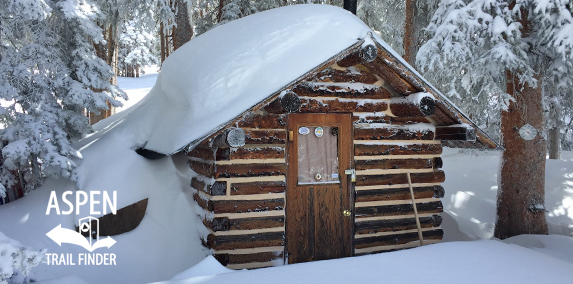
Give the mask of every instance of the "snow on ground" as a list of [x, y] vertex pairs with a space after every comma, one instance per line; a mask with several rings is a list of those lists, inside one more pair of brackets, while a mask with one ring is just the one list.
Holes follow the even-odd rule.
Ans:
[[[150, 74], [139, 78], [120, 78], [119, 83], [130, 95], [129, 107], [94, 126], [96, 132], [75, 145], [84, 157], [78, 169], [82, 175], [78, 182], [79, 190], [117, 192], [118, 209], [149, 197], [148, 209], [140, 225], [133, 231], [112, 238], [118, 242], [110, 248], [97, 251], [117, 254], [117, 266], [49, 266], [43, 263], [32, 270], [34, 279], [48, 283], [143, 283], [191, 276], [223, 270], [208, 259], [201, 266], [188, 269], [205, 258], [207, 252], [201, 248], [194, 203], [189, 185], [190, 173], [184, 154], [148, 161], [133, 151], [154, 137], [164, 141], [170, 135], [154, 132], [158, 129], [172, 132], [179, 129], [178, 120], [191, 114], [187, 96], [174, 97], [174, 93], [213, 88], [216, 94], [205, 98], [201, 105], [218, 103], [221, 97], [226, 98], [230, 90], [240, 89], [248, 94], [251, 86], [241, 85], [241, 78], [260, 75], [261, 70], [275, 74], [259, 66], [238, 66], [246, 59], [261, 63], [284, 56], [286, 46], [297, 47], [287, 52], [298, 56], [298, 40], [324, 36], [338, 38], [342, 34], [337, 28], [349, 15], [325, 8], [314, 7], [307, 10], [309, 20], [300, 21], [300, 16], [290, 19], [287, 10], [298, 13], [298, 7], [291, 6], [277, 15], [275, 11], [271, 23], [277, 22], [276, 16], [287, 22], [292, 21], [300, 28], [319, 23], [324, 29], [309, 30], [292, 42], [285, 41], [287, 30], [268, 34], [267, 52], [248, 50], [243, 54], [232, 54], [238, 61], [224, 63], [233, 70], [240, 70], [230, 82], [224, 74], [206, 74], [203, 68], [195, 76], [205, 76], [205, 82], [181, 78], [185, 70], [174, 68], [163, 76]], [[439, 283], [485, 283], [489, 282], [536, 283], [566, 283], [573, 278], [573, 242], [573, 152], [564, 152], [562, 161], [547, 161], [546, 204], [551, 233], [565, 236], [520, 236], [505, 241], [485, 240], [470, 242], [448, 242], [415, 249], [367, 256], [208, 276], [204, 275], [187, 280], [173, 280], [173, 283], [255, 283], [262, 282], [305, 283], [345, 283], [361, 281], [392, 283], [422, 282]], [[499, 152], [460, 153], [454, 149], [445, 149], [443, 156], [446, 175], [444, 205], [444, 241], [487, 239], [492, 236], [495, 213]], [[90, 215], [86, 210], [69, 215], [45, 214], [51, 192], [76, 191], [75, 185], [67, 180], [48, 179], [44, 185], [21, 199], [0, 207], [0, 232], [24, 245], [38, 250], [45, 248], [51, 253], [86, 253], [82, 247], [64, 243], [61, 247], [44, 235], [58, 225], [72, 230], [80, 218]], [[345, 34], [344, 48], [361, 36], [363, 25], [352, 21], [354, 33]], [[295, 79], [276, 75], [274, 79], [287, 80], [266, 85], [274, 88]], [[211, 116], [191, 119], [203, 123], [213, 115], [213, 108], [198, 111]], [[327, 9], [335, 19], [317, 16], [317, 9]], [[206, 124], [192, 137], [198, 137], [216, 126]], [[227, 60], [217, 48], [208, 59]], [[259, 21], [263, 12], [236, 22]], [[175, 53], [170, 57], [173, 65], [186, 56]], [[169, 141], [174, 145], [155, 145], [163, 149], [171, 149], [182, 141]], [[224, 25], [213, 30], [241, 33]], [[276, 61], [277, 67], [292, 71], [287, 63]], [[319, 58], [319, 62], [309, 62], [312, 67], [329, 58]], [[183, 86], [174, 86], [176, 81], [187, 80]], [[238, 98], [231, 98], [226, 106], [233, 104]], [[150, 89], [151, 96], [139, 98]], [[198, 46], [182, 49], [193, 52]], [[185, 126], [186, 131], [194, 131], [195, 127]], [[156, 79], [165, 83], [153, 86]], [[251, 98], [257, 102], [263, 98], [257, 96]], [[323, 31], [336, 32], [332, 37]], [[192, 63], [184, 68], [197, 68]], [[242, 100], [240, 109], [248, 103]], [[264, 31], [268, 25], [260, 25]], [[301, 50], [308, 51], [303, 44]], [[269, 94], [268, 89], [260, 93]]]
[[471, 242], [452, 242], [430, 245], [413, 249], [365, 256], [315, 262], [224, 274], [196, 277], [188, 279], [161, 282], [175, 284], [220, 283], [248, 284], [257, 283], [301, 283], [423, 283], [456, 284], [513, 283], [528, 284], [551, 283], [570, 283], [573, 278], [573, 255], [561, 258], [554, 256], [557, 248], [564, 247], [573, 248], [573, 242], [570, 237], [558, 236], [528, 236], [529, 243], [551, 243], [551, 247], [536, 247], [532, 249], [495, 240], [483, 240]]
[[[445, 213], [443, 214], [444, 240], [464, 240], [487, 239], [492, 237], [496, 218], [496, 202], [497, 198], [499, 164], [501, 152], [497, 151], [471, 151], [445, 148], [442, 156], [444, 163], [443, 169], [446, 174], [446, 180], [443, 185], [445, 189], [445, 195], [443, 201]], [[573, 237], [573, 152], [563, 152], [560, 160], [546, 160], [546, 198], [545, 203], [547, 211], [547, 218], [550, 234], [559, 234]]]
[[159, 69], [159, 67], [155, 65], [143, 68], [144, 72], [139, 78], [123, 77], [117, 77], [117, 83], [120, 88], [126, 92], [128, 96], [128, 100], [118, 99], [123, 103], [123, 107], [115, 108], [115, 113], [121, 112], [130, 107], [134, 105], [146, 96], [155, 84], [157, 80]]

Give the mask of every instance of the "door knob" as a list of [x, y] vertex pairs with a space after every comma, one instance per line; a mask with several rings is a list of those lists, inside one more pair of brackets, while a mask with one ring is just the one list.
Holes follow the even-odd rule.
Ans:
[[356, 182], [356, 173], [355, 169], [348, 169], [350, 170], [345, 170], [345, 174], [351, 176], [351, 182]]
[[344, 209], [343, 214], [345, 217], [350, 217], [352, 213], [351, 212], [350, 210], [345, 210]]

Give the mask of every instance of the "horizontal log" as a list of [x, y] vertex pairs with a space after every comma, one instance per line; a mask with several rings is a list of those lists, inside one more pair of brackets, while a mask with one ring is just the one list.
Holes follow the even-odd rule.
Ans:
[[227, 186], [225, 181], [216, 181], [211, 185], [207, 185], [203, 182], [194, 177], [195, 178], [192, 178], [191, 186], [195, 189], [210, 195], [213, 196], [221, 196], [226, 195], [226, 190]]
[[286, 185], [284, 181], [262, 181], [260, 182], [236, 183], [231, 183], [231, 195], [241, 195], [258, 194], [277, 193], [281, 193], [285, 191]]
[[286, 115], [278, 114], [265, 114], [267, 115], [250, 114], [245, 117], [241, 120], [239, 122], [238, 126], [244, 128], [251, 128], [272, 129], [284, 129], [286, 126]]
[[[371, 175], [361, 175], [357, 176], [356, 182], [356, 186], [384, 185], [408, 184], [407, 176], [404, 172], [404, 174], [393, 174]], [[435, 172], [415, 173], [411, 173], [411, 180], [413, 184], [420, 183], [440, 183], [445, 181], [445, 175], [443, 171], [433, 171]]]
[[388, 106], [386, 102], [367, 102], [362, 104], [357, 101], [341, 101], [337, 99], [329, 100], [318, 100], [314, 99], [302, 98], [300, 112], [305, 113], [337, 113], [344, 112], [342, 113], [353, 112], [382, 112], [387, 110]]
[[199, 161], [195, 161], [190, 160], [188, 163], [191, 169], [195, 172], [204, 176], [209, 177], [213, 177], [216, 171], [216, 165], [213, 163], [204, 163]]
[[435, 101], [431, 95], [421, 96], [418, 94], [412, 94], [411, 96], [405, 97], [392, 98], [390, 102], [390, 110], [394, 116], [399, 117], [424, 117], [433, 115], [435, 112]]
[[262, 164], [231, 164], [217, 165], [216, 169], [216, 173], [214, 175], [215, 178], [248, 177], [263, 176], [270, 176], [285, 175], [286, 171], [286, 165], [283, 163], [266, 163]]
[[207, 239], [207, 245], [211, 248], [215, 250], [228, 250], [263, 247], [280, 246], [284, 245], [284, 232], [271, 232], [269, 233], [265, 233], [242, 235], [231, 235], [217, 236], [210, 234]]
[[436, 140], [449, 140], [470, 141], [476, 141], [476, 133], [474, 128], [460, 127], [455, 127], [452, 126], [448, 127], [436, 127]]
[[246, 130], [246, 144], [286, 144], [286, 131], [280, 130]]
[[354, 128], [354, 138], [357, 140], [434, 140], [434, 132], [430, 130], [410, 130], [406, 128], [396, 127], [388, 127], [384, 128]]
[[188, 156], [202, 159], [207, 160], [215, 160], [215, 150], [212, 148], [200, 146], [198, 146], [191, 150], [188, 154]]
[[279, 252], [263, 252], [248, 254], [215, 254], [214, 256], [222, 265], [226, 266], [230, 264], [243, 264], [256, 262], [261, 263], [274, 261], [279, 259], [283, 259], [283, 252], [281, 251]]
[[217, 161], [223, 161], [241, 159], [281, 159], [285, 157], [284, 147], [264, 147], [262, 148], [234, 148], [218, 149], [216, 155]]
[[377, 86], [367, 87], [361, 85], [359, 90], [352, 90], [350, 86], [329, 85], [325, 85], [309, 83], [301, 84], [292, 89], [292, 91], [301, 97], [333, 97], [351, 99], [388, 99], [392, 97], [391, 93], [385, 89]]
[[245, 145], [245, 131], [241, 128], [228, 128], [218, 135], [213, 139], [213, 147], [223, 148], [236, 147], [241, 147]]
[[374, 61], [369, 63], [364, 64], [364, 66], [374, 73], [379, 76], [393, 88], [397, 92], [404, 96], [409, 94], [416, 93], [418, 90], [408, 82], [396, 73], [379, 58]]
[[454, 119], [455, 115], [451, 113], [447, 106], [445, 106], [443, 102], [437, 99], [436, 104], [436, 109], [435, 113], [431, 116], [430, 117], [434, 122], [435, 120], [436, 125], [443, 126], [454, 125], [459, 123]]
[[[412, 218], [395, 219], [377, 220], [368, 221], [355, 223], [355, 232], [358, 234], [370, 234], [384, 232], [390, 232], [417, 229], [416, 218], [412, 217]], [[440, 227], [443, 218], [439, 215], [433, 215], [426, 217], [420, 217], [419, 221], [422, 228]]]
[[[359, 238], [355, 239], [355, 247], [356, 249], [372, 247], [381, 246], [398, 245], [416, 241], [420, 241], [419, 240], [418, 232], [410, 232], [412, 233], [397, 234], [381, 236], [370, 237], [364, 238]], [[422, 232], [424, 240], [439, 240], [443, 238], [443, 229], [436, 229]]]
[[[404, 187], [402, 188], [387, 188], [368, 190], [362, 190], [356, 191], [356, 202], [384, 201], [395, 200], [410, 200], [411, 198], [409, 187]], [[444, 188], [438, 185], [434, 185], [436, 186], [413, 187], [414, 195], [416, 199], [433, 198], [442, 198], [444, 195]]]
[[224, 213], [237, 213], [254, 212], [258, 212], [278, 210], [284, 210], [284, 201], [283, 197], [278, 199], [254, 200], [216, 200], [212, 202], [213, 206], [213, 211], [215, 214]]
[[[392, 216], [407, 215], [414, 214], [414, 212], [412, 204], [396, 204], [392, 205], [373, 206], [367, 207], [355, 207], [355, 214], [356, 218], [370, 217], [381, 216]], [[418, 214], [435, 213], [441, 213], [443, 210], [443, 206], [441, 201], [430, 202], [416, 203], [417, 209]]]
[[209, 212], [213, 212], [213, 201], [208, 199], [203, 199], [198, 193], [194, 193], [193, 196], [193, 197], [195, 201], [200, 207]]
[[359, 144], [355, 144], [354, 149], [354, 156], [366, 156], [389, 155], [427, 155], [442, 154], [442, 148], [441, 144], [414, 144], [392, 145]]
[[340, 83], [349, 82], [353, 83], [358, 82], [366, 84], [373, 84], [379, 80], [370, 72], [363, 71], [356, 68], [349, 68], [343, 71], [331, 68], [327, 68], [319, 73], [313, 79], [320, 82], [329, 82]]
[[427, 169], [433, 167], [433, 159], [386, 159], [382, 160], [355, 160], [355, 170], [381, 169]]
[[193, 177], [191, 181], [191, 185], [194, 189], [207, 193], [209, 192], [206, 189], [206, 184], [202, 181], [201, 181], [195, 177]]
[[284, 227], [284, 216], [266, 216], [264, 217], [246, 218], [230, 219], [226, 217], [217, 217], [212, 220], [204, 220], [204, 224], [214, 232], [218, 231], [241, 230], [249, 230], [271, 228]]
[[421, 123], [430, 123], [427, 119], [423, 117], [393, 117], [383, 114], [376, 116], [377, 115], [357, 116], [353, 116], [353, 123], [357, 124], [372, 123], [383, 123], [397, 125], [407, 125]]
[[368, 45], [363, 47], [359, 50], [355, 52], [351, 53], [337, 62], [340, 67], [348, 67], [360, 64], [371, 62], [376, 58], [377, 54], [377, 48], [373, 45]]

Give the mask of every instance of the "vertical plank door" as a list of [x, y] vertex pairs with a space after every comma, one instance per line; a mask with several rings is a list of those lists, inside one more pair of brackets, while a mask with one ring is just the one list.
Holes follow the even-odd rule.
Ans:
[[[286, 200], [286, 236], [288, 263], [295, 263], [352, 256], [353, 221], [353, 203], [350, 185], [350, 177], [343, 172], [352, 167], [352, 123], [350, 114], [290, 114], [288, 118], [288, 131], [292, 131], [292, 136], [288, 142], [288, 162]], [[351, 212], [345, 216], [344, 210]]]

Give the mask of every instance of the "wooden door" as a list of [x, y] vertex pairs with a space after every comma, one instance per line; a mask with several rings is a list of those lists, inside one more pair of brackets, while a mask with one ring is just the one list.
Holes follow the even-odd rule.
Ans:
[[290, 114], [288, 118], [288, 130], [293, 132], [288, 143], [288, 172], [286, 196], [286, 228], [288, 263], [295, 263], [352, 256], [353, 223], [353, 213], [344, 215], [344, 209], [353, 212], [353, 204], [350, 183], [350, 177], [345, 174], [345, 170], [352, 168], [352, 123], [350, 114]]

